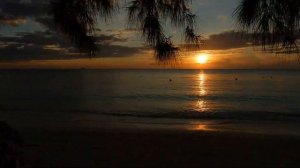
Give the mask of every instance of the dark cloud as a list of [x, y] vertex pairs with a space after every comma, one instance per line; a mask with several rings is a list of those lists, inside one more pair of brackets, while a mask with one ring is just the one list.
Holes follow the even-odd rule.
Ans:
[[99, 45], [99, 50], [97, 54], [99, 58], [100, 57], [127, 57], [132, 56], [137, 54], [141, 54], [148, 50], [147, 48], [141, 47], [132, 47], [117, 45], [101, 45], [100, 47]]
[[[16, 34], [10, 37], [0, 35], [0, 61], [4, 62], [11, 61], [43, 60], [60, 59], [69, 59], [88, 58], [87, 54], [82, 54], [74, 47], [74, 43], [68, 40], [69, 38], [57, 32], [55, 27], [53, 27], [53, 20], [48, 16], [49, 12], [49, 0], [0, 0], [0, 25], [9, 26], [18, 26], [25, 23], [29, 19], [33, 20], [45, 26], [48, 31], [42, 31], [31, 33], [25, 32]], [[105, 35], [103, 31], [98, 28], [95, 32], [95, 40], [99, 50], [96, 52], [95, 57], [119, 57], [130, 56], [144, 51], [144, 49], [139, 47], [129, 47], [120, 45], [120, 43], [124, 43], [129, 40], [120, 34], [112, 33], [114, 34]]]
[[127, 42], [128, 40], [128, 38], [126, 38], [118, 37], [118, 36], [114, 34], [110, 35], [105, 35], [102, 34], [97, 36], [96, 35], [95, 39], [98, 43], [103, 44], [110, 44], [116, 42]]
[[1, 54], [0, 61], [3, 62], [15, 62], [28, 60], [43, 60], [59, 58], [64, 58], [68, 55], [64, 52], [57, 49], [59, 48], [51, 49], [47, 49], [42, 46], [34, 44], [29, 45], [17, 44], [10, 44], [6, 46], [1, 48], [0, 49], [0, 56]]
[[[53, 19], [49, 16], [50, 10], [50, 0], [0, 0], [0, 26], [18, 26], [25, 23], [29, 19], [39, 23], [44, 26], [45, 30], [49, 30], [44, 32], [26, 33], [19, 33], [12, 37], [0, 36], [0, 54], [1, 56], [0, 61], [36, 60], [43, 59], [73, 59], [85, 57], [85, 54], [80, 54], [74, 46], [74, 43], [69, 41], [67, 37], [58, 32], [56, 27], [54, 27]], [[129, 40], [119, 33], [112, 30], [109, 34], [109, 31], [104, 32], [100, 29], [95, 29], [94, 39], [99, 49], [96, 54], [98, 56], [128, 56], [142, 51], [142, 49], [138, 47], [127, 47], [119, 45], [120, 43], [124, 43]], [[50, 32], [55, 32], [55, 36], [53, 34]], [[107, 35], [102, 33], [108, 33]]]
[[[201, 50], [226, 50], [240, 48], [248, 47], [254, 45], [256, 45], [251, 41], [252, 34], [243, 33], [239, 32], [231, 31], [226, 31], [219, 34], [215, 34], [211, 35], [207, 38], [204, 38], [201, 40], [202, 44], [200, 47]], [[200, 49], [199, 48], [183, 44], [179, 46], [183, 47], [181, 48], [185, 48], [189, 51], [194, 51], [194, 50], [198, 51]]]
[[47, 4], [49, 4], [49, 1], [47, 0], [1, 0], [0, 7], [2, 12], [4, 13], [18, 17], [19, 16], [24, 16], [33, 17], [41, 14], [45, 14], [47, 11]]
[[62, 47], [71, 47], [71, 44], [61, 36], [54, 36], [51, 32], [47, 31], [44, 32], [38, 31], [33, 33], [24, 32], [20, 32], [11, 37], [4, 36], [0, 36], [0, 41], [3, 43], [16, 43], [24, 45], [28, 45], [35, 44], [43, 46], [44, 45], [59, 45]]
[[203, 43], [204, 41], [203, 49], [208, 50], [222, 50], [238, 48], [247, 47], [251, 45], [251, 41], [250, 39], [251, 35], [249, 34], [245, 34], [238, 32], [231, 31], [227, 31], [219, 34], [215, 34], [208, 37], [210, 38], [204, 40]]
[[0, 5], [0, 25], [18, 26], [19, 25], [26, 23], [26, 19], [30, 18], [38, 21], [39, 18], [42, 18], [46, 16], [48, 12], [47, 6], [49, 5], [49, 1], [47, 0], [1, 0]]
[[[0, 61], [5, 62], [10, 62], [36, 60], [56, 60], [69, 59], [90, 58], [85, 54], [81, 54], [77, 49], [73, 47], [72, 43], [62, 36], [58, 35], [55, 35], [49, 31], [44, 32], [24, 33], [19, 33], [12, 37], [0, 36]], [[125, 42], [128, 40], [125, 38], [118, 37], [115, 35], [106, 35], [100, 34], [95, 37], [99, 49], [94, 57], [120, 57], [131, 56], [138, 53], [142, 53], [144, 50], [144, 48], [123, 46], [119, 45], [115, 45], [114, 43], [119, 42]]]
[[18, 26], [26, 23], [27, 19], [24, 17], [15, 17], [10, 15], [6, 15], [2, 13], [0, 13], [0, 25]]
[[[255, 42], [254, 38], [254, 34], [250, 33], [242, 32], [230, 31], [226, 31], [219, 34], [210, 35], [209, 38], [203, 40], [203, 44], [202, 49], [207, 50], [223, 50], [239, 48], [247, 47], [252, 46], [262, 46], [261, 42], [256, 40]], [[267, 52], [267, 51], [272, 52], [274, 51], [274, 47], [271, 42], [267, 44], [265, 44], [265, 48], [262, 49]], [[299, 30], [294, 33], [296, 33], [295, 37], [300, 40], [300, 32]]]

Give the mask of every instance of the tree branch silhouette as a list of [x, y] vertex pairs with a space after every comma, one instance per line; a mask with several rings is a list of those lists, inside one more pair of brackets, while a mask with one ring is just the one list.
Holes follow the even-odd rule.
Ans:
[[191, 2], [187, 0], [134, 0], [129, 3], [127, 8], [128, 12], [128, 19], [130, 24], [135, 26], [136, 29], [141, 30], [147, 44], [154, 48], [156, 60], [159, 62], [165, 62], [171, 60], [175, 60], [178, 55], [179, 48], [175, 47], [170, 37], [166, 37], [161, 24], [161, 20], [170, 20], [172, 25], [178, 27], [182, 27], [186, 30], [185, 33], [185, 43], [192, 44], [198, 47], [200, 46], [200, 37], [194, 33], [195, 27], [195, 17], [187, 6]]
[[234, 15], [237, 19], [239, 29], [247, 33], [252, 33], [253, 37], [254, 43], [261, 45], [265, 51], [266, 50], [278, 53], [299, 53], [299, 42], [300, 14], [300, 1], [296, 0], [242, 0], [237, 8], [234, 13]]
[[[133, 0], [127, 3], [128, 21], [136, 29], [140, 31], [145, 40], [145, 42], [155, 50], [156, 61], [163, 62], [176, 59], [178, 55], [179, 48], [175, 47], [170, 37], [166, 36], [163, 30], [162, 21], [170, 20], [173, 26], [184, 28], [186, 43], [198, 47], [200, 46], [200, 37], [194, 33], [195, 27], [195, 16], [191, 11], [188, 6], [191, 2], [190, 0]], [[56, 29], [66, 35], [74, 42], [81, 52], [89, 53], [93, 55], [97, 49], [95, 42], [94, 36], [93, 36], [98, 15], [106, 20], [106, 19], [110, 18], [112, 14], [118, 6], [119, 1], [115, 0], [51, 0], [51, 10], [49, 13], [53, 18]]]
[[76, 44], [80, 51], [89, 53], [93, 55], [97, 49], [93, 35], [93, 33], [95, 30], [95, 25], [97, 21], [97, 16], [105, 17], [105, 19], [109, 18], [114, 11], [117, 5], [114, 0], [51, 0], [50, 4], [51, 6], [50, 15], [52, 15], [53, 19], [56, 29], [66, 35]]

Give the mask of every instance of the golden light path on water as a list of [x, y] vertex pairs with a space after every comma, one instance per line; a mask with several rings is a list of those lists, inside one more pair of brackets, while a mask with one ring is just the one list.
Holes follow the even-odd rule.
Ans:
[[[196, 80], [198, 83], [198, 87], [196, 90], [197, 93], [196, 93], [198, 97], [194, 109], [198, 112], [202, 113], [210, 111], [208, 106], [207, 103], [204, 98], [208, 93], [206, 83], [206, 75], [204, 71], [202, 71], [195, 77], [197, 78]], [[204, 122], [198, 121], [197, 122], [193, 122], [192, 125], [191, 130], [198, 131], [213, 131], [213, 129], [209, 126], [213, 123], [208, 122]]]
[[198, 88], [198, 94], [197, 92], [198, 97], [196, 105], [196, 111], [203, 112], [207, 111], [210, 109], [207, 107], [207, 103], [204, 99], [204, 97], [205, 97], [207, 93], [206, 82], [206, 76], [204, 72], [205, 71], [201, 71], [198, 75], [198, 80], [197, 80], [199, 84]]

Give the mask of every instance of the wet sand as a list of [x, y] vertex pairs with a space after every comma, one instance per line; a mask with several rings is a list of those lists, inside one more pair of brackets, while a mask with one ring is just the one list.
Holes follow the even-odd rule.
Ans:
[[50, 130], [22, 131], [21, 134], [25, 141], [24, 154], [26, 167], [163, 167], [247, 167], [291, 167], [300, 166], [300, 139], [298, 136], [276, 135], [269, 135], [219, 131], [195, 131], [173, 130], [137, 129], [89, 129], [77, 131], [72, 130], [60, 131]]
[[1, 120], [6, 122], [13, 128], [18, 131], [24, 142], [23, 155], [25, 167], [145, 167], [263, 167], [300, 167], [300, 146], [299, 125], [291, 122], [287, 124], [279, 122], [256, 122], [242, 121], [238, 122], [216, 121], [206, 121], [192, 122], [189, 120], [162, 120], [138, 118], [114, 117], [91, 115], [86, 116], [82, 114], [65, 116], [59, 113], [51, 113], [51, 115], [44, 113], [1, 112]]

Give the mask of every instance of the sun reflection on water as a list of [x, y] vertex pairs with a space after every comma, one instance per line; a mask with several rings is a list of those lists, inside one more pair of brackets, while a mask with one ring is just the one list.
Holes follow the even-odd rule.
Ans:
[[196, 126], [192, 128], [192, 130], [201, 131], [210, 131], [213, 129], [210, 129], [207, 125], [203, 124], [200, 124], [196, 125]]
[[205, 82], [205, 76], [204, 72], [201, 72], [199, 75], [199, 84], [200, 96], [202, 96], [206, 95]]
[[197, 95], [199, 95], [199, 97], [196, 103], [196, 110], [200, 112], [203, 112], [208, 111], [209, 107], [208, 109], [207, 103], [204, 99], [204, 98], [207, 94], [207, 91], [205, 83], [206, 81], [206, 76], [204, 72], [202, 70], [198, 76], [199, 80], [198, 78], [199, 84], [198, 91]]

